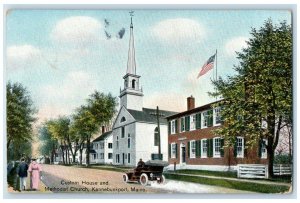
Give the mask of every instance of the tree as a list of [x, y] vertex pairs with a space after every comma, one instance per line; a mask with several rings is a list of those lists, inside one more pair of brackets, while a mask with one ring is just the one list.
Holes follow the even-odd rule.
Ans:
[[54, 162], [54, 158], [55, 154], [58, 144], [58, 143], [57, 139], [54, 138], [47, 127], [48, 125], [46, 121], [39, 130], [39, 139], [41, 142], [41, 144], [39, 148], [39, 151], [41, 154], [50, 156], [51, 162], [52, 163]]
[[32, 139], [32, 126], [35, 120], [34, 114], [36, 113], [36, 109], [34, 107], [29, 93], [23, 85], [19, 83], [14, 83], [8, 82], [6, 86], [7, 110], [7, 148], [8, 158], [11, 150], [9, 150], [10, 147], [15, 146], [14, 149], [16, 150], [21, 148], [15, 148], [21, 146], [27, 142], [30, 142]]
[[[216, 92], [209, 94], [213, 96], [220, 96], [224, 99], [216, 103], [216, 106], [221, 106], [222, 110], [221, 114], [225, 124], [223, 128], [218, 129], [215, 133], [224, 136], [228, 146], [232, 146], [235, 141], [235, 136], [242, 135], [246, 138], [246, 146], [251, 147], [258, 144], [263, 139], [267, 139], [267, 142], [262, 142], [266, 147], [268, 153], [269, 167], [269, 173], [272, 178], [273, 172], [274, 152], [278, 144], [279, 137], [282, 129], [287, 125], [292, 126], [292, 33], [291, 26], [284, 22], [279, 25], [274, 25], [269, 18], [259, 30], [252, 29], [250, 40], [247, 42], [248, 47], [243, 49], [241, 53], [237, 53], [240, 64], [234, 68], [238, 74], [233, 76], [230, 76], [225, 79], [220, 78], [212, 83], [216, 88]], [[267, 124], [263, 128], [262, 123]]]
[[57, 119], [48, 121], [47, 126], [47, 127], [53, 138], [59, 141], [60, 142], [59, 144], [62, 152], [63, 162], [64, 164], [69, 163], [70, 165], [69, 156], [69, 151], [68, 140], [70, 136], [69, 134], [70, 128], [70, 120], [68, 117], [62, 116], [64, 117], [60, 117]]
[[79, 134], [85, 137], [87, 147], [86, 156], [86, 162], [88, 166], [90, 163], [90, 143], [92, 135], [98, 131], [100, 127], [110, 121], [116, 111], [116, 98], [109, 94], [106, 95], [97, 91], [91, 94], [87, 101], [87, 105], [83, 105], [79, 108], [74, 116], [74, 124], [78, 130]]

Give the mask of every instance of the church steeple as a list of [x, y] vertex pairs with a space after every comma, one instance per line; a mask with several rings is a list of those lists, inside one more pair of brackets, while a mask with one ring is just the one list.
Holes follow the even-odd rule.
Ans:
[[131, 17], [130, 34], [129, 46], [128, 57], [127, 68], [127, 72], [125, 73], [130, 74], [136, 75], [134, 74], [136, 74], [136, 70], [135, 53], [134, 43], [133, 28], [132, 17]]
[[130, 34], [128, 55], [127, 70], [125, 76], [123, 77], [124, 81], [124, 89], [120, 91], [120, 104], [121, 106], [125, 106], [127, 109], [131, 109], [135, 110], [142, 111], [143, 105], [143, 92], [141, 87], [140, 89], [140, 81], [139, 83], [140, 76], [136, 74], [136, 68], [135, 53], [134, 44], [133, 29], [132, 16], [133, 12], [131, 14]]

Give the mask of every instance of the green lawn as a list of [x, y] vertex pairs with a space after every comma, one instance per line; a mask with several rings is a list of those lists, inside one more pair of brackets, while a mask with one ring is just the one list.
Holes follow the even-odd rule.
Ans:
[[237, 174], [236, 172], [222, 171], [214, 171], [198, 170], [190, 170], [186, 169], [184, 170], [176, 170], [176, 173], [187, 174], [199, 175], [216, 176], [226, 177], [233, 178], [237, 178]]
[[289, 191], [289, 187], [280, 185], [280, 186], [276, 185], [252, 183], [253, 182], [243, 182], [231, 180], [218, 179], [214, 179], [202, 177], [188, 176], [187, 174], [186, 176], [174, 174], [165, 174], [165, 178], [175, 180], [181, 181], [197, 183], [211, 185], [219, 186], [233, 189], [249, 191], [261, 193], [283, 193]]

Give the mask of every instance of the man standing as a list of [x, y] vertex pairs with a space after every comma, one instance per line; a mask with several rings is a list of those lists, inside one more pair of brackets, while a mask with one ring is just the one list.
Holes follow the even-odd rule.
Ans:
[[21, 158], [21, 161], [17, 168], [17, 174], [19, 178], [20, 182], [20, 191], [26, 189], [26, 184], [27, 174], [28, 166], [26, 162], [25, 163], [25, 158]]

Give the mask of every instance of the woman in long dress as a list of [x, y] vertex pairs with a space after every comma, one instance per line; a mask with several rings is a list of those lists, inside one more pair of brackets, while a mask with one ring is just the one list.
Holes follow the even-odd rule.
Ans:
[[40, 178], [42, 169], [40, 165], [36, 161], [36, 159], [32, 159], [32, 161], [30, 165], [29, 166], [28, 172], [29, 172], [31, 176], [30, 175], [31, 181], [31, 189], [33, 190], [37, 190], [39, 185]]

